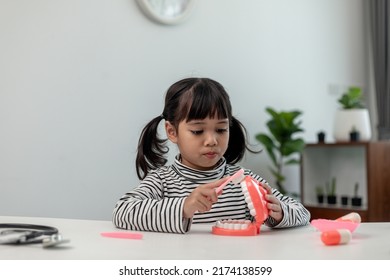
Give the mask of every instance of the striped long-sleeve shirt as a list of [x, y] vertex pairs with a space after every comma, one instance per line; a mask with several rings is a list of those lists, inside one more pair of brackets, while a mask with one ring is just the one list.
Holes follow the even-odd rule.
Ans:
[[[184, 218], [183, 213], [184, 200], [199, 185], [212, 182], [221, 178], [232, 175], [242, 167], [228, 164], [223, 158], [216, 169], [205, 171], [194, 170], [183, 165], [176, 159], [174, 164], [151, 171], [138, 187], [122, 196], [116, 205], [113, 214], [113, 222], [116, 227], [133, 230], [179, 233], [185, 233], [189, 231], [192, 223], [213, 223], [219, 220], [232, 219], [252, 219], [247, 206], [240, 186], [231, 183], [224, 188], [222, 194], [218, 196], [218, 201], [214, 203], [210, 211], [203, 213], [195, 213], [192, 219]], [[302, 204], [290, 197], [284, 195], [274, 188], [272, 193], [280, 200], [284, 218], [278, 223], [271, 217], [265, 220], [266, 225], [273, 228], [282, 228], [307, 225], [310, 219], [310, 213]], [[246, 175], [251, 175], [256, 181], [265, 182], [265, 180], [248, 169], [244, 169]]]

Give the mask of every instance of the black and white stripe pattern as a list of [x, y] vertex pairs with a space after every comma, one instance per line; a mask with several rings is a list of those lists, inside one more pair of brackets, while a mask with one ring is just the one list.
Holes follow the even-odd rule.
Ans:
[[[208, 171], [194, 170], [183, 165], [176, 159], [173, 165], [160, 168], [149, 173], [137, 188], [125, 194], [116, 204], [113, 215], [113, 223], [119, 228], [134, 230], [179, 233], [188, 232], [192, 223], [212, 223], [222, 219], [251, 219], [249, 212], [239, 185], [230, 184], [225, 187], [222, 194], [218, 198], [218, 202], [214, 204], [211, 210], [205, 213], [196, 213], [191, 220], [183, 218], [183, 207], [184, 199], [197, 187], [202, 184], [208, 183], [233, 174], [242, 167], [228, 164], [223, 159], [216, 169]], [[278, 224], [270, 217], [264, 222], [268, 227], [279, 228], [307, 225], [310, 219], [310, 213], [297, 201], [287, 196], [284, 196], [274, 188], [273, 194], [280, 200], [284, 216], [282, 221]], [[245, 175], [249, 175], [258, 181], [265, 182], [261, 177], [245, 168]]]

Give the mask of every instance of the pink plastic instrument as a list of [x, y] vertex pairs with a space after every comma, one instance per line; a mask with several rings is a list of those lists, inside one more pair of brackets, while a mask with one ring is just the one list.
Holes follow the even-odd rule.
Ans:
[[144, 236], [140, 233], [124, 232], [102, 232], [101, 235], [105, 237], [117, 238], [132, 239], [142, 239], [143, 237]]
[[238, 236], [252, 236], [260, 234], [260, 228], [265, 219], [267, 219], [268, 215], [267, 203], [265, 199], [266, 191], [263, 187], [258, 185], [258, 183], [249, 176], [246, 176], [241, 182], [241, 187], [245, 197], [246, 202], [250, 211], [250, 214], [254, 217], [254, 221], [252, 222], [249, 220], [229, 220], [217, 221], [216, 225], [212, 226], [212, 233], [217, 235]]
[[359, 214], [354, 212], [350, 213], [335, 220], [323, 219], [315, 219], [311, 221], [311, 225], [318, 229], [319, 231], [324, 232], [333, 230], [346, 229], [350, 231], [351, 233], [355, 231], [358, 226], [360, 225], [361, 219]]
[[244, 170], [242, 169], [240, 169], [233, 175], [228, 179], [221, 185], [217, 188], [216, 187], [216, 192], [219, 196], [221, 194], [223, 189], [227, 184], [231, 182], [234, 184], [239, 184], [244, 178]]

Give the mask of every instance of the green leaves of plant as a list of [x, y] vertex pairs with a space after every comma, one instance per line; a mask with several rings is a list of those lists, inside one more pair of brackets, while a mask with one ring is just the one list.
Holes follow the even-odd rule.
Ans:
[[287, 142], [291, 137], [294, 133], [303, 131], [299, 126], [301, 122], [294, 123], [295, 119], [302, 113], [300, 111], [296, 111], [284, 112], [286, 111], [277, 112], [269, 107], [265, 110], [273, 117], [266, 123], [269, 129], [277, 141], [282, 142]]
[[[287, 112], [285, 111], [277, 112], [273, 109], [267, 106], [266, 111], [271, 115], [271, 119], [267, 122], [267, 126], [272, 135], [268, 135], [264, 133], [260, 133], [256, 135], [256, 139], [264, 145], [272, 160], [275, 166], [277, 162], [277, 158], [275, 152], [278, 152], [281, 156], [286, 157], [303, 150], [305, 144], [302, 138], [293, 139], [293, 135], [299, 132], [303, 132], [303, 130], [300, 126], [302, 121], [296, 121], [296, 118], [301, 115], [301, 111], [291, 111]], [[294, 162], [288, 161], [290, 163]]]
[[277, 164], [276, 156], [274, 152], [274, 149], [277, 149], [277, 146], [275, 145], [273, 140], [267, 135], [263, 133], [261, 133], [256, 135], [256, 139], [261, 143], [263, 144], [274, 165], [276, 166]]
[[357, 87], [350, 87], [347, 92], [342, 95], [338, 100], [338, 102], [342, 105], [343, 109], [349, 109], [364, 108], [362, 93], [361, 88]]
[[295, 153], [300, 152], [303, 150], [305, 144], [302, 138], [294, 139], [292, 139], [292, 134], [289, 139], [283, 143], [281, 151], [282, 156], [289, 156]]
[[282, 111], [278, 112], [268, 106], [265, 111], [272, 117], [266, 124], [269, 130], [270, 134], [260, 133], [255, 136], [258, 141], [263, 144], [274, 166], [269, 168], [272, 173], [275, 177], [277, 185], [282, 187], [282, 183], [286, 179], [282, 172], [283, 165], [300, 163], [298, 158], [291, 158], [294, 154], [302, 152], [305, 145], [303, 138], [292, 138], [296, 133], [303, 132], [301, 125], [301, 121], [297, 121], [297, 118], [302, 114], [301, 111], [296, 110], [290, 111]]

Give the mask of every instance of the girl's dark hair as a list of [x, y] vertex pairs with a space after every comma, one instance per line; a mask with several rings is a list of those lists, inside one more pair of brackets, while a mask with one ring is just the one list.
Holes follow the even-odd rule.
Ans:
[[224, 155], [227, 162], [233, 164], [239, 162], [243, 157], [246, 150], [253, 152], [247, 145], [247, 133], [245, 128], [241, 122], [232, 116], [232, 110], [229, 97], [223, 86], [219, 83], [209, 78], [187, 78], [174, 83], [168, 90], [166, 94], [163, 113], [159, 116], [154, 118], [145, 126], [140, 135], [136, 160], [136, 167], [138, 179], [144, 179], [150, 170], [166, 165], [167, 160], [165, 156], [169, 150], [166, 144], [168, 140], [165, 138], [160, 138], [158, 132], [158, 126], [160, 121], [164, 119], [169, 122], [177, 129], [180, 122], [184, 120], [188, 121], [195, 120], [204, 119], [208, 117], [213, 118], [216, 116], [220, 119], [228, 118], [230, 122], [228, 148]]

